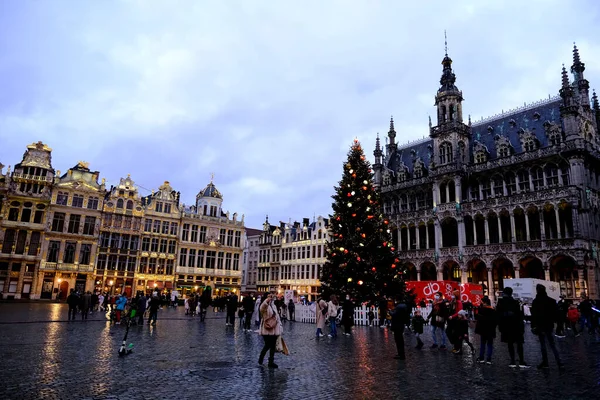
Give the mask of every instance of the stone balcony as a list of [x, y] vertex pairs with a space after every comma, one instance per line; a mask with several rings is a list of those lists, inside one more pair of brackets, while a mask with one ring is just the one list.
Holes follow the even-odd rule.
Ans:
[[62, 263], [42, 262], [40, 265], [40, 271], [54, 271], [77, 272], [94, 272], [94, 266], [90, 265], [68, 264]]
[[230, 277], [241, 278], [242, 274], [241, 270], [237, 271], [233, 270], [215, 269], [209, 268], [182, 267], [176, 267], [176, 274], [189, 274], [202, 275], [217, 276]]
[[[462, 254], [463, 262], [474, 257], [489, 256], [498, 256], [502, 254], [507, 254], [542, 251], [564, 251], [577, 249], [584, 250], [588, 250], [588, 246], [585, 240], [579, 239], [568, 238], [566, 239], [550, 239], [542, 241], [526, 241], [480, 245], [472, 245], [464, 246]], [[435, 258], [435, 249], [413, 249], [409, 250], [400, 250], [399, 255], [402, 258], [408, 260], [421, 260], [428, 259], [433, 261]], [[459, 261], [460, 254], [459, 247], [446, 247], [439, 250], [439, 260], [445, 260], [452, 259]]]

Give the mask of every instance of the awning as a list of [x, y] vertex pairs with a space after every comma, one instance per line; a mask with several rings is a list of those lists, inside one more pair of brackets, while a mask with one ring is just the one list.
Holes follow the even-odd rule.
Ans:
[[165, 282], [165, 288], [170, 289], [174, 288], [173, 287], [173, 283], [169, 281], [167, 282]]
[[147, 287], [152, 288], [154, 287], [154, 281], [149, 280], [146, 285]]

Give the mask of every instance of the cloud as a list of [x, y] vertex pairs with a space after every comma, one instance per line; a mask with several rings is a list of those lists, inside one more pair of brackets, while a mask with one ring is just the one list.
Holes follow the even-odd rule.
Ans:
[[247, 226], [259, 227], [267, 213], [275, 221], [329, 214], [333, 187], [339, 180], [351, 140], [358, 136], [371, 160], [377, 131], [383, 143], [393, 114], [400, 144], [428, 135], [428, 115], [435, 116], [434, 97], [438, 88], [444, 47], [443, 30], [447, 30], [449, 51], [459, 87], [465, 96], [464, 111], [475, 119], [546, 97], [560, 89], [560, 64], [570, 65], [572, 41], [577, 41], [592, 88], [600, 79], [600, 6], [593, 0], [571, 2], [567, 19], [563, 4], [557, 0], [485, 2], [413, 2], [343, 1], [290, 3], [266, 1], [159, 1], [121, 0], [82, 3], [58, 0], [54, 2], [0, 2], [0, 160], [5, 165], [18, 163], [26, 144], [43, 139], [53, 148], [54, 167], [64, 170], [84, 158], [112, 184], [128, 173], [144, 188], [155, 189], [167, 179], [189, 205], [208, 182], [212, 171], [225, 200], [223, 208], [246, 215]]

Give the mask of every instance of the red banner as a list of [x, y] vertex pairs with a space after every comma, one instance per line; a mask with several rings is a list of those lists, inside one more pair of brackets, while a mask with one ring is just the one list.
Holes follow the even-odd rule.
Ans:
[[481, 302], [481, 298], [483, 297], [483, 290], [482, 285], [476, 284], [468, 283], [460, 285], [461, 295], [461, 300], [464, 304], [464, 302], [470, 302], [476, 307], [480, 306]]
[[458, 282], [450, 281], [407, 281], [406, 284], [407, 290], [413, 290], [414, 295], [416, 296], [415, 300], [417, 304], [422, 301], [426, 301], [433, 300], [436, 293], [440, 291], [446, 299], [450, 299], [453, 290], [459, 290], [459, 286]]
[[483, 297], [481, 285], [468, 283], [466, 284], [460, 284], [454, 281], [407, 281], [406, 284], [407, 290], [413, 290], [414, 295], [416, 296], [415, 301], [417, 304], [423, 301], [433, 300], [436, 293], [441, 292], [445, 299], [451, 300], [453, 290], [460, 290], [460, 295], [462, 303], [470, 301], [474, 306], [479, 306], [481, 303], [481, 298]]

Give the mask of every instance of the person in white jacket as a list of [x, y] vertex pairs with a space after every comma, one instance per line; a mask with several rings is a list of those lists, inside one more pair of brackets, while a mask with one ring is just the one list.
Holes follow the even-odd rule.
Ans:
[[[256, 322], [255, 323], [256, 328], [258, 328], [259, 328], [260, 324], [260, 315], [261, 297], [262, 296], [258, 295], [255, 303], [253, 315], [252, 313], [252, 320]], [[258, 329], [254, 332], [259, 332], [259, 329]]]
[[338, 314], [339, 304], [336, 295], [331, 295], [330, 300], [328, 304], [328, 314], [330, 325], [330, 332], [328, 336], [332, 338], [337, 337], [337, 332], [336, 319]]

